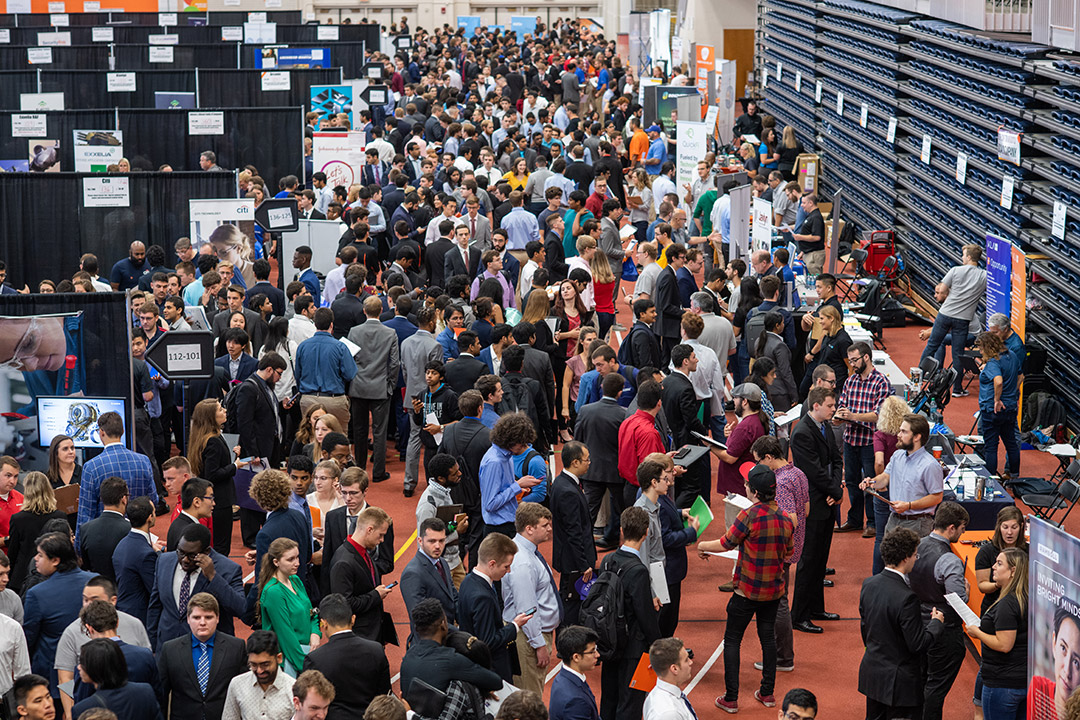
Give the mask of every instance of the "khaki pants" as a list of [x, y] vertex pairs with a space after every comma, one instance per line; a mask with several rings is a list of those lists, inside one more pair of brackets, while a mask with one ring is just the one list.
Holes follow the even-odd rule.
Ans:
[[334, 416], [341, 424], [342, 432], [348, 435], [351, 415], [349, 399], [347, 395], [333, 396], [324, 396], [309, 394], [303, 394], [300, 400], [301, 413], [305, 413], [313, 405], [320, 404], [326, 409], [327, 413]]
[[521, 690], [531, 690], [542, 696], [547, 673], [555, 661], [555, 653], [552, 641], [552, 632], [543, 632], [542, 635], [547, 646], [550, 658], [549, 665], [543, 668], [537, 666], [537, 659], [536, 650], [531, 647], [523, 631], [519, 629], [515, 643], [517, 650], [521, 672], [520, 676], [514, 676], [514, 685]]
[[454, 585], [455, 589], [460, 589], [460, 585], [467, 575], [464, 562], [460, 562], [458, 565], [451, 569], [451, 579]]
[[817, 275], [822, 273], [827, 253], [823, 250], [803, 253], [803, 258], [807, 271], [808, 275]]

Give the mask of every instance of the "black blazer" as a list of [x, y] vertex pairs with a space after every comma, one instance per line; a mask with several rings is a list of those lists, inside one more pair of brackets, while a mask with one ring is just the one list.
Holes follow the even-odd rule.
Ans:
[[575, 437], [589, 448], [592, 461], [586, 479], [592, 482], [622, 486], [623, 481], [618, 472], [618, 439], [620, 426], [626, 417], [626, 409], [610, 399], [602, 399], [595, 402], [584, 405], [579, 413], [574, 427]]
[[446, 614], [448, 623], [455, 624], [456, 618], [456, 603], [459, 595], [454, 587], [449, 566], [445, 558], [440, 558], [438, 562], [442, 567], [445, 579], [441, 576], [435, 566], [427, 556], [418, 551], [401, 574], [401, 594], [410, 616], [410, 627], [412, 609], [421, 601], [428, 598], [436, 598], [441, 603]]
[[124, 516], [114, 512], [103, 512], [100, 516], [84, 524], [81, 529], [80, 538], [80, 552], [83, 562], [82, 569], [102, 575], [116, 581], [112, 557], [117, 545], [131, 531], [131, 524]]
[[471, 278], [476, 276], [480, 263], [482, 253], [480, 249], [475, 247], [470, 247], [468, 251], [469, 253], [469, 266], [466, 268], [459, 248], [446, 252], [443, 258], [443, 273], [445, 278], [449, 278], [457, 275], [465, 275]]
[[271, 401], [266, 391], [265, 382], [260, 378], [252, 377], [237, 388], [236, 407], [241, 457], [259, 457], [274, 458], [277, 441], [277, 430], [278, 404]]
[[[323, 525], [325, 532], [322, 546], [324, 571], [320, 573], [320, 588], [324, 596], [330, 593], [330, 573], [329, 569], [337, 549], [344, 543], [348, 535], [347, 528], [347, 508], [339, 507], [328, 512]], [[375, 566], [382, 575], [390, 574], [394, 569], [394, 527], [392, 522], [388, 528], [383, 541], [376, 549], [374, 556]]]
[[[232, 451], [228, 446], [222, 435], [219, 434], [208, 439], [202, 454], [202, 464], [200, 476], [207, 480], [213, 485], [215, 492], [215, 503], [227, 502], [231, 504], [235, 495], [233, 479], [237, 469], [232, 459]], [[242, 421], [239, 427], [244, 427]], [[174, 550], [175, 546], [167, 549]]]
[[582, 489], [567, 473], [561, 472], [553, 481], [548, 499], [553, 518], [553, 534], [552, 565], [560, 574], [579, 573], [595, 568], [597, 556], [591, 532], [592, 524], [591, 514]]
[[674, 270], [670, 265], [659, 272], [657, 279], [653, 298], [657, 311], [657, 316], [654, 326], [654, 331], [658, 336], [676, 339], [680, 337], [682, 315], [684, 311]]
[[496, 691], [502, 687], [502, 679], [494, 672], [478, 665], [451, 648], [439, 644], [429, 639], [419, 639], [410, 646], [401, 663], [400, 686], [403, 696], [408, 697], [413, 680], [418, 677], [437, 689], [445, 692], [451, 681], [458, 680], [472, 684], [483, 693]]
[[448, 386], [458, 395], [473, 388], [477, 379], [488, 372], [487, 365], [472, 355], [459, 355], [459, 357], [448, 362], [445, 366], [445, 374], [444, 379]]
[[229, 684], [234, 677], [247, 671], [247, 655], [245, 642], [219, 631], [214, 638], [214, 646], [205, 696], [200, 690], [192, 653], [192, 637], [190, 633], [166, 642], [158, 655], [161, 706], [167, 708], [171, 699], [170, 720], [203, 720], [207, 718], [218, 718], [222, 716]]
[[363, 309], [363, 300], [356, 295], [352, 295], [345, 291], [332, 300], [331, 309], [334, 313], [333, 330], [333, 336], [338, 339], [346, 337], [351, 329], [357, 325], [362, 324], [366, 319]]
[[514, 623], [505, 623], [502, 616], [503, 604], [493, 586], [474, 572], [469, 572], [459, 587], [457, 602], [457, 623], [460, 629], [470, 633], [486, 644], [491, 651], [492, 667], [505, 681], [510, 682], [512, 675], [510, 654], [508, 649], [515, 641], [518, 629]]
[[[302, 670], [319, 670], [336, 688], [335, 698], [328, 710], [326, 720], [357, 720], [375, 697], [389, 693], [391, 688], [391, 677], [388, 663], [383, 646], [378, 643], [358, 636], [352, 632], [340, 632], [325, 640], [320, 646], [305, 657]], [[363, 672], [356, 672], [359, 667]]]
[[449, 238], [441, 237], [426, 248], [424, 263], [428, 280], [428, 286], [446, 288], [445, 281], [449, 276], [445, 276], [445, 258], [448, 253], [452, 252], [455, 245]]
[[642, 559], [620, 548], [605, 558], [601, 566], [601, 572], [611, 570], [617, 573], [621, 579], [624, 595], [624, 608], [628, 638], [626, 650], [622, 657], [635, 660], [650, 647], [653, 642], [660, 637], [658, 614], [654, 608], [650, 592], [641, 592], [641, 588], [650, 588], [649, 572]]
[[59, 510], [46, 514], [38, 514], [23, 510], [11, 515], [7, 548], [11, 565], [11, 574], [9, 585], [14, 591], [19, 592], [29, 571], [33, 556], [36, 552], [36, 541], [46, 523], [53, 519], [66, 519], [67, 515]]
[[842, 497], [841, 481], [843, 464], [840, 450], [837, 446], [832, 428], [826, 425], [824, 437], [815, 422], [805, 415], [797, 424], [791, 436], [792, 463], [805, 473], [808, 480], [809, 496], [812, 501], [823, 502], [830, 497], [839, 501]]
[[267, 281], [255, 282], [247, 291], [245, 295], [245, 307], [250, 300], [255, 294], [262, 293], [266, 295], [271, 302], [273, 309], [273, 314], [278, 317], [284, 317], [285, 311], [286, 298], [284, 292]]
[[931, 620], [927, 626], [923, 624], [919, 599], [897, 573], [885, 570], [864, 580], [860, 595], [860, 628], [865, 648], [859, 671], [858, 690], [867, 697], [889, 706], [915, 706], [921, 704], [923, 693], [920, 671], [921, 658], [942, 632], [945, 626], [938, 620]]
[[662, 381], [662, 411], [666, 417], [672, 436], [673, 448], [678, 448], [686, 444], [701, 445], [700, 441], [691, 434], [692, 430], [707, 436], [708, 430], [697, 415], [700, 403], [697, 398], [691, 380], [679, 372], [673, 372]]
[[167, 532], [165, 552], [171, 552], [175, 551], [182, 534], [185, 529], [190, 525], [196, 523], [190, 517], [181, 512], [171, 523]]
[[330, 588], [332, 593], [341, 593], [349, 602], [355, 617], [353, 629], [359, 636], [381, 643], [398, 644], [397, 634], [390, 614], [384, 610], [382, 598], [375, 589], [382, 581], [382, 573], [378, 566], [374, 566], [374, 578], [365, 562], [351, 543], [344, 542], [335, 551], [330, 568]]

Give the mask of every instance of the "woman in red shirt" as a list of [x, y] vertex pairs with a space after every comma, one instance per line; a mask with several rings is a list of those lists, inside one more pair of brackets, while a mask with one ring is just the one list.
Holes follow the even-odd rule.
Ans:
[[608, 331], [615, 322], [614, 290], [618, 280], [611, 270], [607, 256], [599, 252], [593, 255], [590, 265], [593, 277], [594, 300], [596, 305], [595, 309], [599, 324], [598, 338], [606, 340]]

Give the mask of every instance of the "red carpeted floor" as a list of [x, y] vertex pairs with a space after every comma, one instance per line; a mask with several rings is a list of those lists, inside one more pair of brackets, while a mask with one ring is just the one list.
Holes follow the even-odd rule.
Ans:
[[[816, 693], [820, 707], [819, 718], [862, 718], [864, 699], [857, 691], [858, 668], [864, 652], [859, 630], [858, 601], [862, 580], [870, 574], [873, 540], [849, 533], [834, 537], [829, 565], [836, 568], [835, 587], [825, 590], [827, 609], [840, 614], [840, 621], [820, 623], [826, 631], [818, 636], [795, 632], [795, 672], [778, 674], [775, 693], [778, 703], [786, 691], [798, 686]], [[718, 592], [717, 585], [730, 579], [733, 562], [724, 559], [700, 560], [691, 552], [688, 577], [684, 583], [680, 625], [677, 634], [695, 653], [695, 677], [687, 692], [700, 717], [717, 717], [725, 714], [713, 706], [714, 698], [724, 692], [722, 646], [726, 605], [731, 595]], [[404, 468], [391, 447], [390, 480], [371, 487], [368, 502], [386, 509], [395, 518], [399, 558], [396, 571], [383, 581], [394, 581], [416, 550], [411, 536], [415, 529], [415, 498], [405, 498], [401, 492]], [[740, 716], [751, 718], [775, 718], [778, 710], [764, 708], [752, 698], [761, 676], [752, 666], [761, 657], [755, 627], [749, 627], [742, 645], [740, 683]], [[955, 720], [973, 717], [971, 698], [978, 663], [969, 654], [946, 702], [945, 717]], [[886, 329], [884, 338], [893, 359], [903, 369], [916, 365], [924, 343], [917, 338], [922, 325], [910, 325], [906, 328]], [[976, 384], [972, 384], [972, 397], [952, 399], [945, 412], [945, 421], [958, 434], [968, 433], [976, 407]], [[1057, 465], [1056, 461], [1036, 451], [1023, 451], [1022, 474], [1047, 476]], [[399, 627], [400, 638], [408, 636], [408, 620], [400, 595], [393, 591], [386, 605]], [[387, 652], [395, 682], [397, 671], [405, 648], [389, 646]], [[702, 539], [720, 538], [725, 529], [719, 520], [709, 527]], [[620, 303], [619, 322], [628, 327], [633, 323], [629, 308]], [[244, 564], [237, 531], [234, 535], [234, 559]], [[600, 697], [599, 667], [589, 679], [595, 693]], [[1080, 529], [1080, 516], [1072, 516], [1068, 525], [1075, 535]], [[714, 499], [714, 510], [722, 520], [722, 509]]]

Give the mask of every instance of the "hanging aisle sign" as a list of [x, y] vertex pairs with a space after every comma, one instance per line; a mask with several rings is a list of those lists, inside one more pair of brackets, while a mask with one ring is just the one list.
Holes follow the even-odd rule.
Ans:
[[130, 207], [129, 177], [107, 176], [105, 177], [91, 177], [83, 178], [83, 207]]
[[136, 92], [136, 72], [111, 72], [107, 74], [107, 92]]
[[291, 76], [289, 71], [269, 71], [261, 73], [261, 90], [265, 92], [270, 91], [289, 91], [291, 88]]
[[211, 111], [197, 112], [193, 111], [188, 113], [188, 135], [224, 135], [224, 113], [221, 111]]
[[45, 114], [12, 114], [11, 119], [11, 133], [12, 137], [47, 137], [47, 120]]

